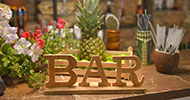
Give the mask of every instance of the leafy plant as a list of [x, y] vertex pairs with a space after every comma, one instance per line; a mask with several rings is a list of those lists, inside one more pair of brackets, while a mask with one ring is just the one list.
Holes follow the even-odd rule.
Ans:
[[[13, 77], [17, 77], [25, 79], [28, 83], [29, 87], [35, 88], [39, 89], [42, 85], [43, 86], [46, 79], [46, 77], [43, 71], [41, 70], [36, 70], [39, 66], [38, 67], [39, 62], [37, 61], [44, 61], [43, 57], [45, 53], [46, 54], [55, 54], [60, 52], [64, 48], [63, 41], [62, 37], [58, 34], [55, 33], [56, 29], [53, 29], [49, 32], [43, 35], [39, 29], [32, 33], [30, 31], [24, 32], [23, 31], [22, 35], [20, 39], [16, 33], [17, 29], [18, 28], [12, 27], [8, 24], [7, 20], [10, 19], [8, 15], [12, 15], [10, 11], [7, 15], [7, 13], [5, 13], [4, 9], [0, 8], [0, 76], [5, 75], [7, 74], [8, 76]], [[60, 31], [63, 27], [65, 33], [68, 33], [68, 26], [64, 20], [63, 19], [59, 19], [58, 23], [56, 25]], [[68, 39], [71, 36], [67, 36]], [[68, 42], [67, 38], [65, 41]]]
[[44, 83], [46, 79], [45, 75], [44, 74], [43, 75], [41, 71], [37, 73], [34, 72], [34, 70], [31, 70], [30, 73], [31, 74], [28, 79], [28, 81], [29, 85], [28, 83], [29, 87], [38, 89], [42, 86], [44, 86]]
[[[43, 57], [40, 57], [42, 53], [43, 44], [43, 40], [41, 40], [41, 34], [39, 30], [37, 32], [30, 34], [30, 32], [23, 32], [23, 33], [22, 37], [18, 40], [13, 41], [15, 42], [9, 43], [6, 39], [8, 38], [3, 37], [3, 35], [1, 36], [0, 41], [1, 48], [0, 49], [0, 76], [8, 74], [8, 76], [12, 77], [16, 77], [23, 78], [32, 86], [35, 88], [39, 86], [39, 82], [35, 81], [37, 83], [30, 81], [32, 77], [35, 79], [41, 77], [45, 77], [45, 75], [44, 74], [40, 72], [36, 73], [31, 73], [32, 71], [38, 67], [38, 60], [39, 60]], [[9, 33], [9, 34], [13, 34], [13, 33]], [[14, 33], [15, 34], [16, 34], [16, 32]]]
[[59, 34], [58, 37], [55, 32], [57, 30], [55, 29], [51, 29], [53, 30], [49, 30], [51, 31], [47, 33], [42, 36], [43, 37], [41, 38], [45, 40], [45, 44], [43, 50], [43, 54], [56, 54], [60, 52], [64, 47], [64, 43], [62, 42], [62, 38]]
[[[36, 84], [35, 84], [28, 80], [32, 77], [35, 78], [35, 79], [43, 76], [43, 73], [40, 72], [39, 71], [37, 75], [35, 72], [31, 73], [32, 71], [38, 67], [38, 59], [39, 61], [42, 57], [42, 49], [44, 45], [44, 40], [41, 38], [42, 34], [40, 30], [36, 30], [36, 32], [32, 33], [31, 33], [28, 31], [23, 33], [20, 39], [16, 33], [17, 29], [18, 28], [12, 27], [8, 24], [8, 21], [11, 17], [12, 13], [10, 9], [6, 10], [4, 8], [0, 8], [0, 76], [5, 75], [7, 75], [11, 77], [17, 77], [22, 78], [29, 82], [33, 87], [37, 87], [40, 85]], [[34, 82], [38, 83], [37, 81]]]

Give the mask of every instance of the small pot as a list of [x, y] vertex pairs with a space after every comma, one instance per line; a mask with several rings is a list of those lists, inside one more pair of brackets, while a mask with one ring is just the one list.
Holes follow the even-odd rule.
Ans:
[[8, 74], [6, 74], [2, 76], [2, 80], [4, 81], [5, 85], [9, 87], [14, 86], [21, 83], [25, 82], [24, 78], [19, 78], [18, 76], [14, 77], [9, 77]]
[[173, 55], [167, 53], [161, 52], [157, 50], [155, 50], [153, 59], [156, 67], [157, 71], [163, 73], [171, 73], [175, 72], [178, 67], [180, 57], [179, 52], [177, 52]]
[[110, 50], [120, 50], [120, 30], [112, 30], [108, 29], [106, 30], [107, 32], [107, 49]]

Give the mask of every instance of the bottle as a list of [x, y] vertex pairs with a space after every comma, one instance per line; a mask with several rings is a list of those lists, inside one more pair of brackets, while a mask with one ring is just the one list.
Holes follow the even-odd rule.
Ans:
[[124, 23], [125, 21], [125, 7], [124, 9], [125, 5], [125, 0], [122, 0], [121, 3], [121, 7], [119, 13], [119, 19], [120, 23]]
[[10, 26], [18, 27], [17, 13], [17, 7], [13, 7], [15, 6], [11, 7], [12, 13], [12, 17], [9, 22]]
[[48, 26], [48, 33], [52, 28], [53, 30], [53, 23], [51, 19]]
[[66, 4], [67, 2], [67, 0], [62, 0], [62, 7], [61, 12], [62, 18], [63, 16], [65, 20], [66, 19], [68, 14], [68, 9]]
[[42, 33], [44, 33], [44, 29], [46, 26], [46, 21], [44, 21], [43, 20], [41, 29]]
[[107, 2], [107, 6], [106, 15], [110, 13], [112, 13], [111, 8], [111, 1], [109, 0]]
[[22, 7], [18, 8], [18, 24], [19, 32], [19, 36], [23, 35], [22, 34], [23, 31], [24, 33], [24, 12], [22, 8], [20, 8]]
[[165, 0], [154, 0], [154, 9], [158, 11], [161, 11], [165, 9]]
[[173, 9], [174, 7], [174, 0], [167, 0], [166, 3], [167, 10], [168, 9]]
[[27, 15], [27, 11], [25, 7], [23, 6], [20, 8], [22, 9], [24, 13], [23, 12], [24, 16], [23, 14], [24, 18], [24, 31], [26, 31], [26, 25]]
[[138, 4], [136, 10], [136, 14], [143, 14], [143, 13], [142, 0], [138, 0]]

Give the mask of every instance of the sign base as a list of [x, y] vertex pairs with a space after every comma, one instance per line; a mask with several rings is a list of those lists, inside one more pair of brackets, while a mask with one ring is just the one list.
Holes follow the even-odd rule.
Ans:
[[114, 86], [100, 87], [96, 86], [97, 84], [97, 82], [93, 82], [89, 84], [92, 86], [88, 87], [78, 87], [77, 85], [70, 87], [59, 87], [49, 88], [45, 88], [44, 93], [46, 95], [64, 95], [79, 94], [137, 94], [144, 93], [146, 90], [144, 88], [140, 87], [129, 86], [123, 87]]

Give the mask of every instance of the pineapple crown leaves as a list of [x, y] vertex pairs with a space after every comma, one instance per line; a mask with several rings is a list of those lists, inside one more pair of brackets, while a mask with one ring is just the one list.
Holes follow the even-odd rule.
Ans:
[[102, 20], [103, 20], [104, 16], [102, 13], [101, 8], [100, 10], [99, 4], [100, 0], [83, 0], [83, 4], [81, 4], [80, 0], [77, 4], [77, 8], [79, 9], [79, 15], [77, 16], [79, 20], [79, 22], [77, 24], [80, 29], [81, 29], [82, 33], [82, 35], [84, 35], [89, 34], [90, 36], [95, 35], [96, 37], [99, 30], [100, 30], [102, 25], [104, 24]]

